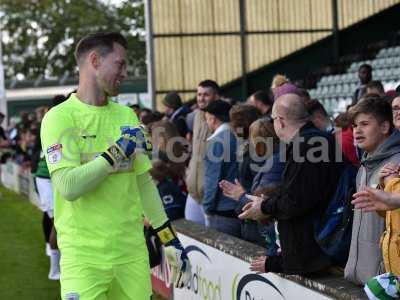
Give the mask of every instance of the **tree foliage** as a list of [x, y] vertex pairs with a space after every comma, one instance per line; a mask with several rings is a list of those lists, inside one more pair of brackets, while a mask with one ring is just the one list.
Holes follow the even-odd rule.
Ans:
[[2, 31], [2, 45], [5, 76], [8, 80], [14, 78], [20, 73], [26, 78], [36, 78], [40, 76], [51, 77], [59, 77], [68, 72], [72, 75], [76, 70], [76, 65], [73, 54], [75, 44], [81, 37], [91, 32], [102, 31], [119, 31], [128, 39], [129, 48], [128, 53], [130, 73], [137, 69], [144, 73], [145, 68], [145, 44], [143, 36], [144, 28], [144, 9], [142, 1], [136, 0], [127, 0], [118, 6], [98, 0], [0, 0], [0, 27]]

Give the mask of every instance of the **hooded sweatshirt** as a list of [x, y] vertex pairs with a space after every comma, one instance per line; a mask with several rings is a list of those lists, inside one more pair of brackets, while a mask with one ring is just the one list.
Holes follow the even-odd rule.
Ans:
[[[345, 269], [345, 278], [357, 284], [365, 284], [370, 278], [379, 274], [384, 273], [383, 261], [381, 251], [379, 246], [380, 238], [384, 230], [384, 219], [374, 213], [363, 212], [359, 209], [354, 209], [354, 215], [352, 233], [352, 237], [349, 256]], [[365, 152], [361, 160], [361, 165], [357, 175], [356, 183], [358, 192], [364, 186], [376, 188], [379, 183], [379, 172], [382, 167], [389, 162], [399, 164], [400, 162], [400, 132], [396, 129], [374, 152], [369, 154]]]

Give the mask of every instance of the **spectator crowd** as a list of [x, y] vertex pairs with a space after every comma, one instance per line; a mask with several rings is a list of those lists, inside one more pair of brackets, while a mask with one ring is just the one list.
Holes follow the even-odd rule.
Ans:
[[[398, 297], [400, 292], [395, 289], [400, 273], [400, 131], [400, 87], [395, 91], [385, 91], [381, 82], [372, 80], [372, 67], [363, 64], [359, 69], [360, 86], [354, 93], [353, 103], [346, 111], [332, 119], [318, 100], [311, 99], [307, 91], [296, 86], [286, 76], [276, 75], [269, 89], [257, 91], [249, 96], [245, 103], [238, 103], [223, 96], [219, 86], [214, 80], [205, 80], [198, 83], [196, 98], [184, 103], [177, 92], [171, 91], [162, 99], [163, 113], [132, 105], [133, 109], [148, 132], [153, 144], [151, 175], [156, 183], [167, 214], [171, 220], [183, 218], [264, 247], [265, 255], [254, 259], [250, 266], [252, 271], [294, 274], [316, 274], [330, 271], [332, 267], [341, 268], [346, 279], [358, 285], [364, 285], [368, 297]], [[2, 164], [11, 159], [41, 178], [40, 122], [49, 108], [40, 106], [34, 113], [22, 112], [18, 119], [11, 119], [9, 128], [0, 130], [0, 151]], [[46, 207], [43, 220], [45, 236], [51, 252], [57, 249], [55, 233], [52, 223], [51, 207]], [[56, 96], [54, 105], [63, 100], [63, 96]], [[53, 272], [49, 277], [58, 278]]]

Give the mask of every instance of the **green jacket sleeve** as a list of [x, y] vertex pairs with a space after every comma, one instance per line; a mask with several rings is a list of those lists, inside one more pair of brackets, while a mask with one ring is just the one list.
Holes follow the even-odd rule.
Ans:
[[52, 183], [54, 187], [61, 195], [65, 199], [69, 201], [74, 201], [84, 194], [92, 190], [104, 180], [109, 174], [113, 170], [109, 163], [101, 156], [83, 165], [76, 167], [68, 167], [56, 170], [51, 176]]
[[159, 193], [149, 173], [146, 172], [137, 176], [137, 183], [140, 197], [145, 216], [149, 221], [153, 228], [157, 228], [161, 226], [168, 221]]

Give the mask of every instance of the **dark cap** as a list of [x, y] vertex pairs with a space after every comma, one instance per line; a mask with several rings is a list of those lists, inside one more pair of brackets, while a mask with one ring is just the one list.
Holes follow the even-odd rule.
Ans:
[[202, 110], [213, 115], [218, 119], [223, 122], [229, 122], [229, 112], [231, 108], [231, 105], [225, 101], [221, 100], [216, 100], [209, 103], [207, 107]]
[[397, 96], [400, 96], [400, 85], [397, 86], [395, 91], [396, 91]]
[[176, 110], [182, 106], [182, 101], [178, 93], [173, 91], [171, 92], [169, 92], [164, 98], [162, 102], [165, 106]]

